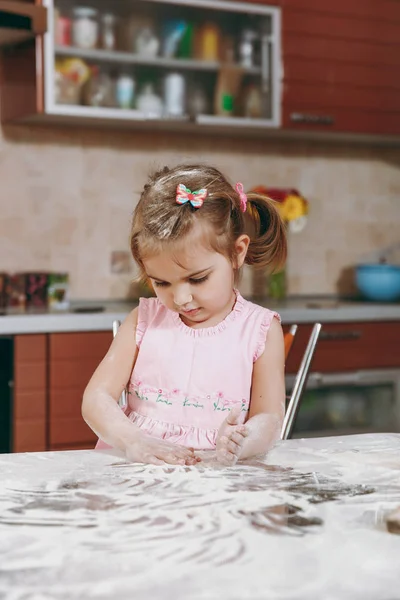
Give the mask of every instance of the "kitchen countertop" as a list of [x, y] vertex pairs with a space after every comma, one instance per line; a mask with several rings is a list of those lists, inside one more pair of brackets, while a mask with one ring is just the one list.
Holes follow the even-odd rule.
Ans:
[[400, 434], [371, 434], [352, 436], [282, 441], [263, 459], [242, 462], [231, 468], [223, 468], [215, 462], [213, 453], [204, 453], [204, 462], [194, 467], [178, 467], [129, 464], [115, 451], [78, 451], [0, 455], [0, 597], [5, 600], [72, 600], [76, 599], [199, 600], [209, 599], [232, 600], [277, 598], [281, 600], [358, 599], [397, 598], [400, 584], [400, 536], [388, 531], [386, 519], [400, 503]]
[[[16, 334], [85, 331], [102, 331], [111, 330], [113, 320], [123, 320], [132, 309], [138, 305], [136, 301], [100, 301], [92, 301], [74, 302], [71, 306], [71, 311], [62, 313], [43, 313], [9, 314], [0, 316], [0, 335], [11, 335]], [[300, 297], [290, 298], [280, 302], [274, 302], [268, 300], [256, 302], [280, 313], [283, 324], [301, 323], [330, 322], [379, 321], [390, 321], [400, 320], [400, 303], [386, 304], [367, 303], [352, 301], [345, 301], [323, 297]], [[102, 307], [103, 312], [94, 312], [76, 313], [76, 309], [89, 309], [92, 307]]]

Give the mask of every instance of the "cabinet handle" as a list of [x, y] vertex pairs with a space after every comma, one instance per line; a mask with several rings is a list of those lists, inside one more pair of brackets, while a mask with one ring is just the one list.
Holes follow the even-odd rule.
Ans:
[[320, 334], [320, 340], [347, 340], [360, 339], [362, 335], [361, 331], [354, 330], [352, 331], [335, 331], [337, 332], [322, 331]]
[[302, 113], [294, 112], [290, 114], [290, 120], [294, 123], [305, 123], [314, 124], [333, 125], [335, 121], [333, 116], [329, 115], [317, 115], [306, 113]]

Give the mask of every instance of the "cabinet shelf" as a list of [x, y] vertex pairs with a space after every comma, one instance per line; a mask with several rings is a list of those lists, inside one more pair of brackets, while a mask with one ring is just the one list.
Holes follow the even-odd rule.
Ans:
[[[55, 46], [55, 55], [59, 57], [73, 57], [95, 62], [99, 64], [134, 65], [147, 66], [170, 69], [205, 71], [218, 71], [221, 67], [223, 63], [216, 61], [208, 61], [192, 59], [168, 58], [159, 56], [149, 57], [123, 51], [111, 51], [99, 49], [83, 49], [71, 46]], [[261, 71], [260, 67], [255, 66], [253, 67], [243, 67], [243, 73], [251, 75], [260, 75]], [[240, 69], [240, 64], [236, 66]]]
[[56, 118], [55, 120], [60, 122], [64, 121], [72, 123], [76, 121], [77, 123], [82, 122], [91, 123], [99, 122], [106, 123], [119, 122], [122, 124], [127, 124], [131, 123], [137, 126], [142, 122], [144, 124], [151, 124], [160, 129], [170, 130], [183, 127], [186, 131], [190, 125], [191, 130], [195, 130], [199, 128], [208, 128], [221, 130], [239, 129], [249, 133], [258, 128], [266, 127], [270, 126], [270, 122], [266, 119], [255, 119], [240, 117], [223, 117], [215, 115], [199, 115], [191, 118], [188, 114], [181, 117], [152, 117], [138, 110], [132, 109], [123, 109], [111, 107], [91, 107], [91, 106], [59, 104], [54, 107], [52, 113]]

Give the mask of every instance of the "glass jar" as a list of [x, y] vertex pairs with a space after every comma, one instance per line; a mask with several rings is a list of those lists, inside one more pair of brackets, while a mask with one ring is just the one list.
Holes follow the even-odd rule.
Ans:
[[106, 72], [102, 72], [98, 66], [91, 66], [91, 77], [85, 85], [83, 91], [83, 100], [85, 105], [96, 107], [109, 106], [113, 106], [113, 85], [110, 77]]
[[96, 48], [98, 40], [98, 11], [92, 8], [86, 7], [75, 7], [73, 10], [73, 18], [72, 31], [73, 43], [76, 47], [84, 49], [91, 49]]
[[118, 78], [116, 82], [116, 86], [115, 90], [116, 96], [116, 102], [118, 107], [124, 109], [128, 109], [132, 108], [133, 103], [134, 99], [135, 89], [135, 80], [130, 74], [126, 73], [121, 73]]
[[163, 103], [160, 97], [155, 93], [153, 85], [150, 81], [149, 83], [144, 84], [143, 88], [137, 99], [137, 109], [149, 118], [161, 118], [163, 111]]
[[116, 16], [110, 13], [104, 13], [101, 18], [101, 47], [106, 50], [116, 50]]

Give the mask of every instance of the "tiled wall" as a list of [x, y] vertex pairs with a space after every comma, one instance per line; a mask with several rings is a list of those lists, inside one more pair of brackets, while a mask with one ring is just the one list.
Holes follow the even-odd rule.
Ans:
[[127, 249], [131, 214], [149, 169], [182, 161], [206, 161], [219, 167], [234, 181], [239, 177], [246, 189], [257, 184], [297, 187], [310, 201], [310, 215], [306, 230], [290, 237], [288, 270], [290, 293], [337, 293], [339, 284], [342, 291], [350, 291], [352, 284], [348, 269], [371, 250], [400, 240], [400, 150], [356, 146], [270, 140], [264, 141], [175, 135], [48, 127], [7, 127], [0, 134], [0, 270], [65, 270], [70, 272], [73, 298], [118, 298], [127, 296], [132, 275], [111, 273], [110, 252]]

